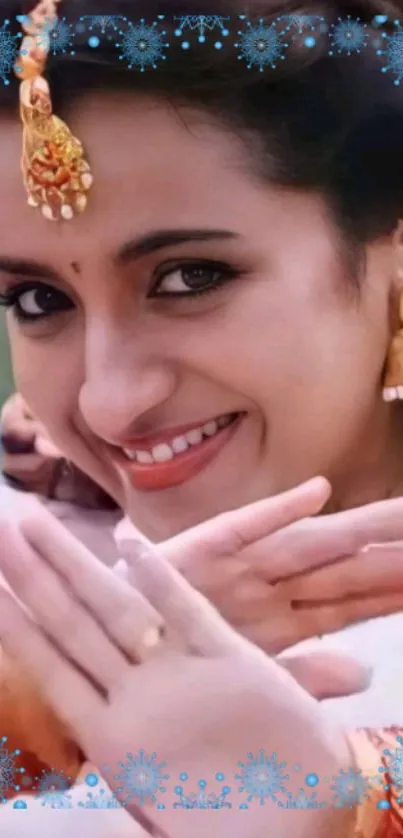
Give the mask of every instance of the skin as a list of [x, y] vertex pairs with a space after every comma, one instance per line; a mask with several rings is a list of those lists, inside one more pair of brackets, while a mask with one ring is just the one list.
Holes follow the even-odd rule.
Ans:
[[[396, 409], [381, 402], [381, 380], [390, 335], [389, 310], [398, 290], [392, 237], [367, 248], [366, 274], [359, 303], [348, 287], [337, 230], [320, 196], [281, 190], [255, 180], [248, 169], [250, 162], [239, 142], [200, 114], [188, 114], [190, 129], [165, 105], [129, 97], [92, 97], [72, 113], [68, 123], [89, 150], [95, 181], [88, 210], [82, 217], [61, 226], [47, 222], [25, 204], [19, 173], [20, 128], [12, 122], [3, 125], [0, 167], [3, 201], [8, 210], [2, 223], [5, 243], [0, 254], [0, 292], [16, 281], [2, 266], [5, 257], [39, 262], [58, 275], [54, 281], [38, 277], [61, 290], [74, 302], [74, 309], [37, 323], [19, 326], [11, 312], [8, 319], [17, 387], [59, 448], [116, 499], [139, 528], [157, 542], [222, 512], [280, 492], [316, 474], [324, 474], [333, 486], [332, 508], [347, 508], [400, 493], [403, 462]], [[210, 418], [229, 412], [245, 412], [245, 417], [232, 439], [203, 471], [179, 488], [144, 493], [134, 489], [111, 460], [109, 444], [119, 445], [128, 438]], [[217, 292], [196, 298], [147, 298], [157, 267], [200, 259], [219, 260], [241, 269], [241, 277], [224, 284]], [[137, 258], [117, 258], [129, 241], [166, 228], [224, 230], [234, 234], [230, 239], [182, 244]]]
[[[146, 753], [163, 754], [172, 777], [179, 775], [184, 764], [190, 774], [211, 778], [218, 763], [225, 776], [230, 776], [240, 753], [261, 749], [263, 741], [289, 765], [314, 766], [321, 778], [349, 768], [354, 758], [341, 732], [326, 723], [319, 704], [273, 661], [234, 632], [203, 597], [167, 562], [145, 545], [140, 545], [127, 566], [131, 587], [104, 567], [50, 516], [44, 529], [45, 514], [39, 507], [34, 515], [26, 517], [18, 530], [13, 523], [2, 523], [0, 530], [5, 549], [1, 554], [1, 568], [27, 612], [9, 592], [0, 589], [0, 637], [5, 646], [42, 685], [44, 693], [75, 732], [87, 756], [109, 776], [132, 744], [141, 741]], [[348, 808], [337, 809], [331, 805], [332, 791], [327, 785], [322, 791], [325, 809], [291, 813], [293, 835], [300, 838], [315, 834], [316, 838], [353, 834], [356, 813]], [[263, 806], [251, 807], [246, 820], [236, 807], [219, 810], [220, 835], [233, 838], [254, 838], [265, 833], [268, 815]], [[180, 837], [189, 835], [188, 814], [175, 808], [174, 792], [168, 781], [163, 812], [146, 800], [143, 811], [159, 829], [152, 833]], [[307, 487], [273, 502], [268, 516], [274, 529], [307, 494]], [[290, 815], [274, 805], [270, 811], [270, 823], [277, 838], [290, 834]], [[206, 835], [205, 813], [193, 812], [192, 833], [196, 838]], [[111, 779], [111, 787], [125, 800], [117, 775]], [[299, 776], [290, 780], [290, 789], [297, 795], [302, 781]], [[128, 811], [136, 818], [132, 803], [129, 799]]]

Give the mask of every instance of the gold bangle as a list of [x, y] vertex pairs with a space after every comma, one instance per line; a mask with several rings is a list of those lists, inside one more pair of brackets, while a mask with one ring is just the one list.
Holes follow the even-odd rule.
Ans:
[[380, 779], [379, 768], [381, 760], [381, 754], [371, 739], [368, 731], [363, 730], [352, 733], [348, 737], [348, 742], [356, 768], [361, 770], [363, 775], [371, 784], [371, 778], [374, 784], [368, 792], [368, 799], [357, 806], [356, 820], [351, 838], [377, 838], [384, 826], [390, 810], [378, 806], [380, 802], [385, 799], [385, 793]]

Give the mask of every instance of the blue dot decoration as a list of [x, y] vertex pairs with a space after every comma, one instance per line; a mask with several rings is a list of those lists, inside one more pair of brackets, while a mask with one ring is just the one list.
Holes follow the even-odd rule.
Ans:
[[13, 805], [13, 809], [20, 810], [25, 810], [28, 808], [26, 802], [22, 800], [17, 800]]
[[99, 780], [98, 776], [94, 773], [90, 773], [86, 775], [85, 780], [86, 784], [91, 787], [94, 787], [98, 784]]
[[222, 42], [218, 41], [214, 44], [215, 49], [219, 50], [222, 49], [223, 46]]
[[216, 780], [219, 781], [224, 781], [225, 777], [223, 773], [221, 772], [220, 772], [216, 774]]
[[308, 36], [305, 40], [304, 43], [307, 48], [309, 48], [309, 49], [314, 47], [316, 43], [316, 39], [312, 36]]
[[188, 774], [184, 772], [180, 774], [180, 780], [182, 781], [186, 781], [188, 778]]
[[386, 800], [382, 800], [377, 803], [377, 809], [382, 810], [388, 810], [391, 808], [390, 803]]
[[91, 36], [88, 40], [88, 45], [92, 48], [96, 48], [98, 47], [100, 43], [100, 39], [96, 36]]
[[190, 44], [189, 41], [183, 41], [181, 44], [182, 49], [187, 50], [190, 48]]
[[318, 775], [314, 773], [310, 773], [305, 777], [305, 781], [306, 785], [310, 787], [314, 787], [318, 785], [319, 781], [319, 779]]

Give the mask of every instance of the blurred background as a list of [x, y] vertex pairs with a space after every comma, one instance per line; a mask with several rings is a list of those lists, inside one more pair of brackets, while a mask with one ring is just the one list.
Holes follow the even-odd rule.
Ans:
[[10, 363], [8, 349], [4, 314], [1, 311], [0, 316], [0, 406], [2, 405], [12, 390], [12, 381]]

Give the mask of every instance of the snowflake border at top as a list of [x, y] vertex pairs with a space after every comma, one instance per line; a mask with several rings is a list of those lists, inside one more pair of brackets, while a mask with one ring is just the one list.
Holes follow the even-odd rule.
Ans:
[[[403, 83], [403, 20], [389, 18], [385, 15], [374, 15], [372, 22], [366, 23], [350, 16], [340, 17], [332, 23], [326, 21], [325, 16], [296, 14], [280, 15], [273, 21], [265, 22], [264, 18], [252, 22], [246, 14], [227, 16], [210, 14], [173, 16], [169, 23], [169, 37], [161, 25], [164, 20], [168, 29], [168, 16], [158, 15], [155, 22], [133, 21], [124, 16], [110, 15], [80, 16], [75, 23], [62, 18], [56, 21], [50, 20], [45, 24], [45, 30], [34, 37], [54, 54], [75, 55], [74, 42], [77, 36], [81, 48], [85, 39], [90, 48], [97, 48], [103, 40], [111, 42], [118, 50], [117, 60], [123, 61], [129, 70], [144, 71], [161, 68], [171, 41], [185, 33], [194, 34], [201, 47], [210, 40], [210, 33], [217, 33], [219, 37], [212, 40], [214, 48], [221, 50], [226, 47], [235, 51], [239, 60], [243, 61], [249, 69], [256, 69], [260, 72], [274, 70], [286, 57], [291, 45], [309, 49], [328, 40], [328, 56], [357, 56], [369, 45], [381, 59], [380, 71], [388, 76], [395, 85]], [[0, 81], [9, 86], [18, 53], [18, 42], [24, 33], [13, 34], [9, 19], [0, 22]], [[184, 50], [190, 49], [190, 41], [183, 40], [181, 45]], [[20, 26], [26, 16], [15, 16]], [[233, 37], [226, 38], [233, 31]]]
[[137, 24], [126, 19], [126, 26], [119, 30], [119, 42], [116, 43], [116, 47], [120, 50], [119, 56], [119, 60], [125, 61], [130, 71], [134, 66], [142, 72], [149, 68], [156, 69], [160, 61], [166, 60], [165, 50], [169, 48], [169, 43], [163, 39], [167, 34], [165, 30], [159, 31], [160, 21], [155, 21], [150, 24], [146, 23], [145, 19], [141, 19]]

